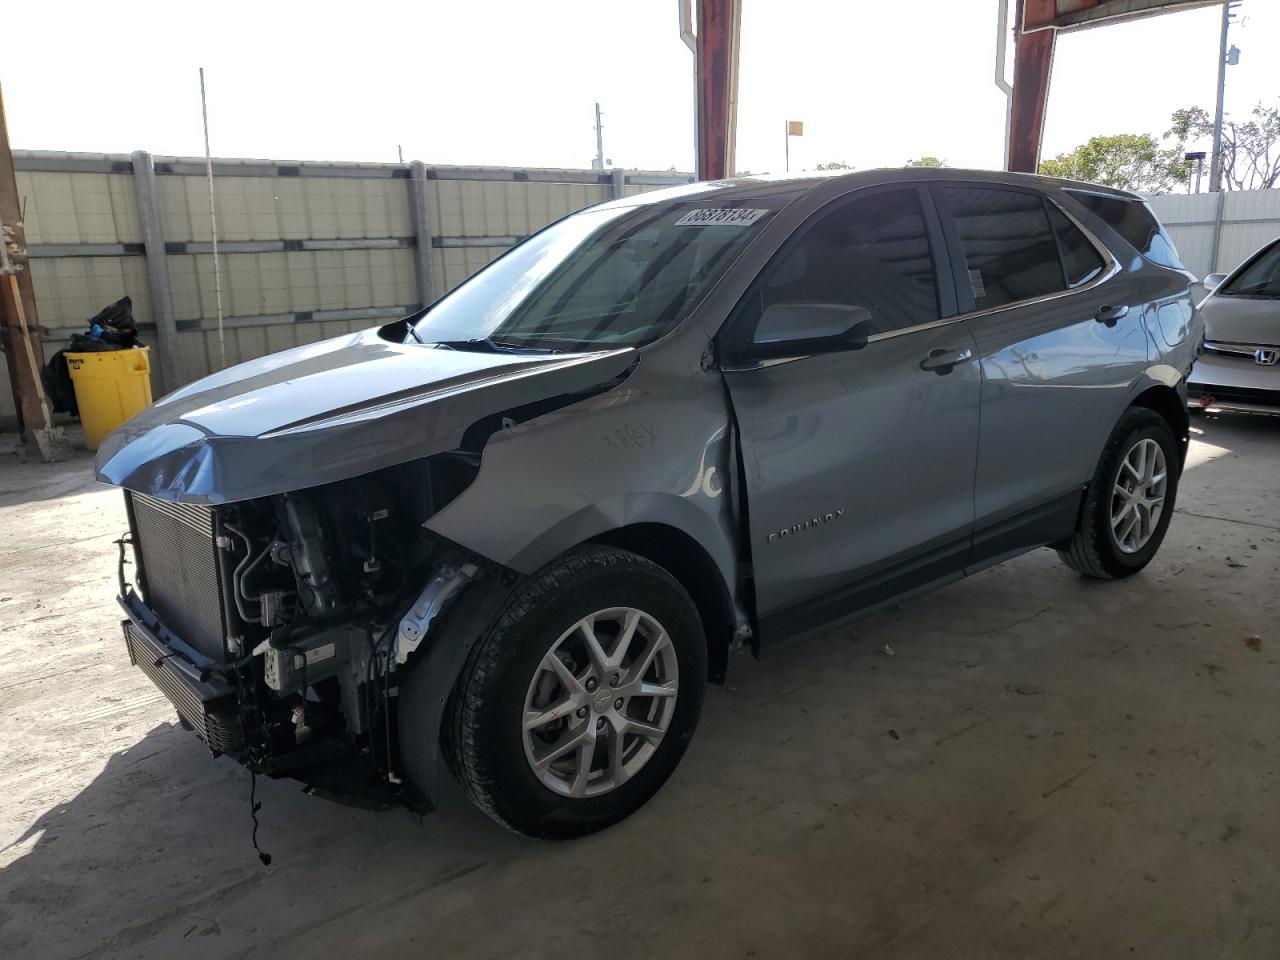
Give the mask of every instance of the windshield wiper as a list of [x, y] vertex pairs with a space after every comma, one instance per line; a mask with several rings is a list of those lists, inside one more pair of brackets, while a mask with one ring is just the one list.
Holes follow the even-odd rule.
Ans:
[[445, 340], [435, 341], [433, 345], [447, 349], [478, 352], [527, 354], [528, 353], [539, 354], [556, 353], [554, 349], [521, 345], [502, 341], [497, 341], [490, 337], [458, 340]]
[[425, 342], [417, 332], [413, 324], [406, 323], [406, 333], [420, 344], [425, 344]]

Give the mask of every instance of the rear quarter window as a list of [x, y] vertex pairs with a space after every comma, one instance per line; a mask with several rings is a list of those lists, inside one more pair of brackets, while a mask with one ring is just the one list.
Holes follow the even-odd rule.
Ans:
[[1186, 270], [1171, 239], [1146, 203], [1140, 200], [1130, 200], [1071, 190], [1071, 196], [1110, 226], [1147, 259], [1157, 264], [1179, 270]]

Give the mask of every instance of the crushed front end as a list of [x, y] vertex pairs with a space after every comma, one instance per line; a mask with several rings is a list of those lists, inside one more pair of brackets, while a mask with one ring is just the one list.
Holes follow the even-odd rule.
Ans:
[[[402, 803], [421, 808], [430, 804], [400, 781], [393, 671], [462, 583], [501, 572], [422, 527], [423, 522], [465, 488], [478, 468], [475, 459], [460, 454], [436, 456], [316, 488], [217, 506], [194, 505], [126, 491], [130, 533], [121, 543], [120, 580], [124, 635], [130, 658], [172, 702], [183, 725], [196, 733], [216, 755], [228, 755], [257, 773], [298, 778], [326, 796], [371, 807]], [[422, 584], [435, 584], [434, 593], [423, 595]], [[134, 573], [129, 577], [130, 546]]]

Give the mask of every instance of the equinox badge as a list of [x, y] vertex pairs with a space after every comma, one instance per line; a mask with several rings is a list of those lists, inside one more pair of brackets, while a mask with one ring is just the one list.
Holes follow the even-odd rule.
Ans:
[[834, 511], [812, 518], [767, 535], [766, 543], [770, 544], [778, 542], [787, 537], [839, 519], [846, 513], [843, 507]]

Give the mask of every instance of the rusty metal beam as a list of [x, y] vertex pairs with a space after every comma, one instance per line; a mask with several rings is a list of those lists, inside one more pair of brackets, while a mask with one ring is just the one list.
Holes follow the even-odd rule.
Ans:
[[1222, 0], [1048, 0], [1036, 4], [1034, 10], [1029, 4], [1026, 19], [1019, 22], [1023, 30], [1032, 31], [1047, 28], [1075, 29], [1092, 27], [1105, 23], [1115, 23], [1217, 4]]
[[[1019, 29], [1016, 36], [1013, 94], [1010, 127], [1008, 167], [1009, 171], [1034, 173], [1038, 166], [1056, 37], [1056, 29], [1047, 29], [1026, 33]], [[1043, 16], [1054, 9], [1054, 0], [1019, 0], [1015, 22], [1020, 25], [1031, 20], [1032, 16]]]
[[697, 103], [696, 118], [697, 176], [699, 180], [714, 180], [732, 175], [736, 129], [737, 54], [740, 0], [699, 0], [697, 7], [696, 58], [697, 68]]

